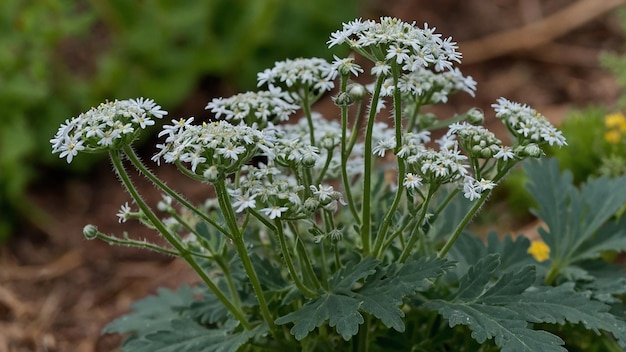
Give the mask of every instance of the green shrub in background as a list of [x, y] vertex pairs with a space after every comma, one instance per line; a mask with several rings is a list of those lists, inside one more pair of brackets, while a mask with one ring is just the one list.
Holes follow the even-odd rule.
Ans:
[[24, 196], [25, 187], [36, 177], [37, 166], [46, 165], [76, 173], [88, 169], [94, 158], [68, 166], [50, 156], [48, 138], [66, 117], [75, 115], [85, 107], [104, 100], [130, 96], [151, 96], [168, 108], [177, 107], [195, 88], [200, 77], [208, 75], [222, 77], [244, 89], [253, 89], [255, 82], [253, 74], [279, 59], [322, 52], [327, 36], [338, 24], [355, 16], [358, 0], [341, 1], [323, 0], [308, 2], [280, 0], [140, 1], [113, 0], [109, 1], [76, 1], [53, 0], [32, 2], [5, 0], [0, 6], [0, 135], [0, 206], [4, 210], [0, 220], [0, 240], [7, 238], [18, 216], [28, 216], [31, 222], [37, 223], [42, 221]]

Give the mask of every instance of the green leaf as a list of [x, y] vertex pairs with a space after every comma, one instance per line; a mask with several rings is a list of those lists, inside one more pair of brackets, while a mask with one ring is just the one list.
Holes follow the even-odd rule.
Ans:
[[610, 306], [598, 301], [590, 300], [587, 294], [575, 291], [573, 282], [556, 287], [545, 286], [534, 288], [525, 292], [520, 296], [505, 296], [493, 297], [484, 303], [504, 305], [511, 309], [520, 312], [528, 322], [537, 323], [541, 322], [563, 324], [567, 321], [574, 324], [581, 323], [586, 329], [594, 331], [596, 334], [600, 334], [600, 330], [610, 332], [619, 340], [626, 343], [626, 323], [609, 313]]
[[450, 252], [449, 257], [459, 263], [456, 271], [459, 276], [464, 275], [470, 266], [475, 264], [482, 258], [490, 254], [499, 254], [501, 262], [494, 274], [499, 277], [503, 272], [518, 270], [527, 265], [537, 263], [527, 252], [531, 242], [524, 236], [517, 236], [514, 238], [509, 235], [501, 238], [494, 232], [490, 232], [487, 236], [486, 242], [477, 236], [470, 234], [460, 236]]
[[441, 275], [453, 265], [443, 259], [422, 257], [416, 260], [411, 258], [403, 265], [399, 266], [391, 265], [383, 270], [379, 270], [378, 275], [367, 281], [363, 287], [359, 290], [357, 295], [362, 301], [361, 309], [380, 319], [386, 326], [402, 333], [405, 329], [403, 318], [404, 314], [400, 308], [404, 297], [417, 291], [423, 291], [432, 285], [432, 279]]
[[494, 338], [497, 345], [501, 347], [503, 351], [520, 351], [537, 352], [544, 351], [548, 352], [559, 351], [568, 351], [560, 346], [564, 343], [559, 337], [546, 332], [529, 329], [523, 320], [502, 318], [512, 313], [503, 308], [483, 305], [476, 303], [457, 303], [441, 301], [434, 301], [427, 306], [438, 310], [441, 315], [449, 321], [450, 327], [461, 325], [468, 325], [472, 331], [471, 335], [478, 343], [483, 343], [488, 339]]
[[156, 295], [146, 297], [133, 303], [130, 308], [135, 312], [123, 316], [113, 321], [105, 326], [102, 331], [103, 334], [110, 333], [129, 333], [139, 335], [149, 332], [155, 331], [169, 326], [171, 320], [180, 318], [182, 309], [189, 306], [193, 301], [192, 290], [188, 285], [182, 285], [177, 292], [164, 288], [159, 288]]
[[232, 325], [221, 329], [208, 329], [198, 324], [191, 320], [183, 319], [172, 320], [167, 328], [150, 334], [140, 339], [134, 340], [124, 346], [123, 351], [134, 352], [235, 352], [251, 338], [263, 334], [267, 328], [263, 325], [252, 330], [244, 330], [240, 332], [232, 332]]
[[328, 320], [331, 327], [335, 327], [337, 332], [347, 341], [358, 332], [358, 326], [364, 322], [364, 318], [358, 311], [360, 305], [360, 301], [354, 298], [337, 294], [330, 293], [324, 296], [307, 303], [304, 307], [297, 311], [288, 314], [277, 319], [275, 323], [279, 325], [293, 322], [294, 326], [290, 330], [297, 340], [301, 340], [317, 327], [321, 326], [324, 322]]
[[479, 297], [483, 292], [493, 273], [500, 264], [499, 254], [490, 254], [479, 260], [476, 264], [469, 268], [468, 272], [460, 280], [459, 289], [455, 298], [464, 299], [471, 299]]
[[[450, 263], [442, 259], [430, 258], [409, 259], [404, 265], [391, 265], [381, 268], [378, 261], [371, 257], [367, 257], [357, 264], [348, 265], [334, 274], [329, 282], [331, 291], [322, 296], [309, 302], [301, 309], [276, 319], [276, 324], [294, 323], [291, 332], [298, 340], [303, 339], [313, 330], [328, 321], [331, 327], [335, 327], [337, 332], [346, 340], [357, 334], [359, 326], [364, 320], [362, 312], [371, 314], [382, 321], [385, 325], [401, 332], [405, 329], [403, 320], [404, 314], [400, 308], [403, 298], [408, 295], [426, 289], [432, 285], [432, 279], [438, 277], [451, 267]], [[362, 279], [366, 280], [359, 288], [356, 284]]]
[[214, 324], [227, 318], [229, 313], [228, 311], [221, 301], [211, 292], [206, 287], [204, 290], [202, 299], [191, 303], [189, 309], [189, 314], [193, 319], [202, 324]]
[[499, 263], [498, 255], [492, 254], [480, 260], [460, 279], [459, 291], [451, 301], [434, 300], [427, 303], [424, 307], [437, 311], [448, 320], [451, 327], [458, 325], [467, 325], [472, 331], [472, 337], [480, 343], [492, 338], [503, 351], [566, 351], [560, 346], [564, 344], [560, 338], [543, 331], [534, 331], [529, 323], [575, 324], [580, 323], [587, 329], [598, 333], [602, 330], [612, 333], [622, 344], [626, 341], [626, 324], [609, 313], [610, 306], [591, 299], [589, 294], [574, 291], [574, 283], [554, 287], [546, 286], [536, 287], [532, 286], [535, 281], [535, 266], [526, 266], [515, 272], [511, 271], [505, 273], [493, 284], [492, 277]]
[[626, 202], [626, 176], [614, 179], [605, 178], [591, 179], [578, 190], [573, 186], [571, 173], [567, 172], [560, 174], [558, 162], [553, 159], [540, 162], [536, 161], [525, 163], [524, 167], [530, 178], [528, 188], [538, 204], [538, 208], [535, 212], [547, 224], [547, 229], [540, 228], [539, 232], [542, 238], [550, 248], [550, 258], [558, 273], [569, 273], [569, 277], [582, 278], [589, 277], [579, 265], [582, 260], [599, 257], [606, 250], [621, 251], [626, 250], [626, 219], [615, 220], [611, 219]]
[[360, 280], [376, 272], [376, 268], [380, 263], [373, 257], [366, 257], [356, 264], [350, 263], [341, 269], [330, 278], [329, 284], [333, 289], [334, 292], [339, 292], [350, 291], [355, 284]]

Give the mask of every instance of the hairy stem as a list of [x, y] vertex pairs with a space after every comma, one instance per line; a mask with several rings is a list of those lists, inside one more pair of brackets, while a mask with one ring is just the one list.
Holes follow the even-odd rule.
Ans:
[[223, 234], [229, 236], [228, 232], [221, 225], [194, 206], [182, 196], [168, 186], [149, 170], [138, 157], [133, 149], [129, 146], [125, 146], [123, 150], [125, 154], [137, 170], [145, 176], [160, 189], [205, 221], [210, 224]]
[[261, 286], [260, 281], [252, 263], [250, 256], [241, 232], [238, 226], [235, 214], [232, 208], [224, 179], [220, 178], [214, 184], [220, 207], [224, 215], [228, 227], [231, 232], [233, 241], [245, 271], [249, 279], [258, 301], [261, 314], [268, 325], [271, 334], [278, 339], [277, 327], [270, 311]]
[[115, 150], [109, 153], [111, 159], [116, 172], [125, 187], [138, 206], [148, 219], [168, 242], [179, 252], [180, 257], [182, 257], [198, 275], [208, 287], [235, 318], [248, 330], [252, 329], [252, 325], [247, 320], [243, 313], [232, 304], [228, 297], [224, 294], [195, 260], [191, 254], [176, 236], [169, 231], [143, 199], [138, 192], [124, 168], [119, 151]]

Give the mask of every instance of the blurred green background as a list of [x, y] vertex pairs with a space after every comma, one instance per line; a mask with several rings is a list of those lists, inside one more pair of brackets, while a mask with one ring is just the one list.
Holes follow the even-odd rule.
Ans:
[[203, 77], [213, 77], [238, 90], [255, 89], [256, 72], [273, 65], [274, 61], [295, 57], [317, 56], [326, 52], [329, 60], [336, 51], [323, 50], [330, 32], [338, 29], [341, 23], [357, 17], [358, 0], [318, 0], [314, 1], [286, 0], [157, 0], [153, 1], [99, 0], [72, 1], [62, 0], [3, 0], [0, 7], [0, 156], [0, 241], [8, 239], [19, 221], [37, 222], [40, 215], [25, 195], [28, 186], [34, 182], [45, 182], [47, 175], [40, 170], [59, 170], [70, 175], [79, 175], [87, 171], [95, 158], [80, 158], [70, 165], [52, 155], [49, 142], [61, 122], [106, 100], [134, 98], [142, 96], [152, 98], [166, 110], [173, 111], [195, 90]]

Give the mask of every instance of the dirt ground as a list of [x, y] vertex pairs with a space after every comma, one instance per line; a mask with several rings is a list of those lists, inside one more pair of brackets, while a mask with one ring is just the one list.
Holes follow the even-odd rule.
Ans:
[[[121, 336], [101, 336], [100, 331], [107, 322], [128, 311], [131, 302], [155, 291], [158, 286], [176, 287], [182, 283], [197, 282], [194, 276], [180, 261], [149, 252], [109, 245], [102, 242], [84, 240], [81, 230], [86, 223], [96, 224], [103, 232], [119, 234], [126, 230], [136, 237], [154, 238], [155, 234], [138, 225], [117, 223], [116, 213], [120, 205], [128, 200], [107, 162], [95, 166], [89, 178], [67, 179], [51, 172], [29, 191], [30, 199], [49, 214], [50, 219], [40, 228], [24, 223], [6, 245], [0, 247], [0, 352], [47, 351], [117, 351]], [[363, 3], [362, 17], [373, 18], [388, 15], [437, 27], [438, 32], [455, 38], [464, 54], [463, 72], [472, 76], [478, 83], [477, 98], [459, 95], [446, 108], [436, 108], [444, 117], [476, 105], [492, 118], [490, 106], [500, 96], [530, 104], [556, 123], [562, 120], [569, 109], [594, 104], [613, 105], [621, 92], [610, 74], [599, 66], [598, 56], [603, 51], [621, 52], [624, 48], [624, 34], [614, 7], [626, 3], [622, 0], [456, 0], [399, 0], [393, 1], [371, 0]], [[185, 180], [172, 169], [159, 168], [158, 172], [172, 186], [197, 202], [203, 201], [206, 189]], [[200, 89], [177, 111], [171, 112], [172, 118], [202, 113], [207, 102], [215, 92]], [[153, 204], [161, 196], [144, 180], [137, 178], [135, 182]]]

